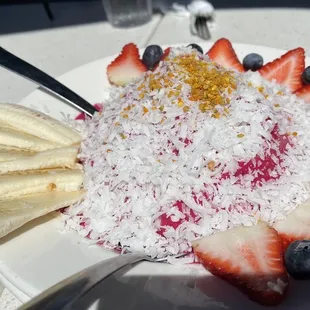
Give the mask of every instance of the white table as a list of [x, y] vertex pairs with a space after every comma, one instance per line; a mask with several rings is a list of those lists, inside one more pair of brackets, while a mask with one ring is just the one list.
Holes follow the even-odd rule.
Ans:
[[[54, 26], [44, 30], [11, 34], [0, 35], [0, 45], [54, 76], [60, 75], [78, 66], [106, 56], [118, 53], [123, 45], [129, 42], [135, 42], [140, 48], [151, 43], [156, 44], [199, 43], [200, 39], [190, 34], [188, 19], [174, 14], [160, 15], [155, 15], [150, 23], [136, 28], [123, 30], [115, 29], [103, 21], [90, 24], [83, 24], [76, 26], [56, 27], [63, 24], [67, 17], [65, 4], [52, 4], [52, 9], [55, 13], [56, 19]], [[300, 46], [306, 48], [306, 52], [310, 57], [310, 41], [308, 36], [310, 32], [310, 10], [304, 9], [251, 9], [241, 10], [218, 10], [216, 16], [217, 27], [212, 30], [212, 39], [215, 40], [224, 36], [235, 42], [262, 45], [284, 49], [291, 49]], [[0, 69], [0, 102], [17, 102], [34, 90], [36, 85], [10, 72]], [[26, 19], [36, 18], [43, 28], [49, 25], [48, 19], [42, 12], [42, 7], [37, 5], [29, 6], [1, 7], [0, 14], [0, 26], [7, 20], [15, 19], [22, 23], [28, 22]], [[80, 16], [87, 10], [87, 14], [94, 14], [99, 8], [97, 3], [71, 3], [70, 8], [70, 14]], [[20, 303], [5, 289], [0, 302], [0, 309], [7, 310], [15, 310]]]

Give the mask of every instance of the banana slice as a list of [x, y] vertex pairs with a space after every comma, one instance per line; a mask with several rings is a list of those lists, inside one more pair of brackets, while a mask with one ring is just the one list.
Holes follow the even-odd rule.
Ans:
[[67, 192], [80, 190], [83, 183], [83, 174], [82, 170], [74, 169], [76, 170], [68, 169], [63, 170], [61, 169], [52, 169], [50, 170], [38, 170], [14, 173], [10, 174], [0, 175], [0, 197], [2, 198], [17, 197], [23, 195], [55, 191], [63, 191]]
[[24, 152], [30, 154], [28, 155], [32, 155], [36, 154], [36, 152], [27, 150], [26, 149], [22, 149], [17, 147], [9, 146], [1, 144], [0, 145], [0, 151], [2, 152], [9, 151]]
[[20, 131], [33, 135], [45, 140], [51, 141], [55, 143], [67, 146], [77, 144], [81, 142], [81, 138], [79, 134], [75, 131], [69, 127], [43, 113], [21, 106], [13, 104], [6, 104], [2, 103], [0, 106], [0, 127], [8, 126]]
[[61, 147], [62, 145], [54, 142], [48, 141], [26, 133], [18, 131], [3, 127], [0, 127], [0, 143], [9, 147], [24, 149], [37, 152]]
[[32, 154], [31, 152], [27, 152], [20, 150], [9, 149], [7, 150], [2, 150], [0, 147], [0, 165], [2, 162], [9, 161], [10, 161], [22, 158], [26, 158], [30, 156], [35, 154], [36, 153]]
[[47, 214], [58, 209], [69, 206], [81, 200], [85, 192], [82, 190], [69, 192], [53, 192], [22, 196], [12, 199], [0, 199], [0, 238], [6, 235], [34, 219]]
[[[14, 157], [5, 161], [0, 162], [0, 170], [0, 174], [4, 174], [9, 172], [20, 171], [43, 169], [58, 168], [70, 168], [75, 167], [78, 150], [78, 147], [66, 147], [45, 151], [32, 156], [27, 156]], [[1, 150], [0, 152], [0, 161], [1, 161]]]

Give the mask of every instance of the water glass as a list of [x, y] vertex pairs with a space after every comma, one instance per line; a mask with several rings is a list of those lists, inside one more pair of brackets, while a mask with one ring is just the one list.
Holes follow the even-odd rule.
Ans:
[[102, 0], [108, 21], [115, 27], [131, 27], [141, 25], [150, 21], [152, 17], [152, 0]]

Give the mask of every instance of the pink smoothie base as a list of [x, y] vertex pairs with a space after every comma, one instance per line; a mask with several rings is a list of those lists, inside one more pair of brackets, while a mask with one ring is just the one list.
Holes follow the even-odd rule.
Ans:
[[[281, 167], [282, 161], [279, 156], [279, 153], [281, 154], [285, 153], [290, 142], [288, 136], [279, 134], [277, 124], [271, 133], [274, 141], [270, 146], [269, 154], [265, 154], [264, 160], [257, 155], [254, 159], [247, 162], [240, 161], [238, 164], [238, 168], [234, 175], [237, 181], [235, 182], [240, 182], [242, 177], [253, 174], [254, 172], [259, 171], [260, 173], [252, 180], [252, 188], [260, 186], [265, 182], [278, 179], [284, 171], [284, 167]], [[182, 224], [188, 222], [197, 223], [200, 219], [199, 214], [189, 208], [181, 200], [176, 202], [173, 206], [178, 208], [179, 211], [183, 213], [184, 218], [177, 221], [172, 220], [171, 216], [165, 214], [161, 215], [157, 224], [159, 227], [157, 233], [164, 237], [167, 228], [177, 229]], [[244, 212], [251, 212], [253, 207], [249, 203], [248, 205], [238, 206], [231, 206], [231, 208], [238, 208], [239, 211], [244, 209]], [[203, 197], [212, 204], [213, 197], [208, 194], [208, 185], [206, 184], [206, 191], [202, 193]], [[228, 173], [223, 173], [218, 184], [219, 187], [222, 180], [226, 180], [232, 176]], [[87, 116], [83, 113], [80, 113], [74, 120], [85, 120]], [[96, 109], [101, 112], [103, 109], [103, 104], [95, 104]], [[202, 204], [202, 203], [193, 192], [192, 195], [196, 202]], [[80, 225], [85, 227], [87, 219], [81, 219]], [[186, 139], [183, 141], [186, 146], [190, 144], [190, 140]], [[276, 175], [271, 176], [269, 171], [277, 171]], [[219, 207], [214, 205], [215, 212], [219, 212]], [[178, 155], [178, 150], [174, 148], [175, 155]], [[98, 242], [98, 245], [104, 246], [103, 242]], [[273, 158], [277, 158], [278, 163], [275, 163]], [[91, 231], [86, 237], [90, 238]], [[282, 170], [281, 174], [277, 173]], [[83, 214], [79, 215], [83, 218]], [[119, 251], [119, 248], [114, 250]]]

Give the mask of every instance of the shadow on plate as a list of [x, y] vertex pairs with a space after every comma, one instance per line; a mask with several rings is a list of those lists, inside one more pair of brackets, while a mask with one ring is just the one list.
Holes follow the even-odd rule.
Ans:
[[[209, 275], [204, 277], [195, 275], [191, 276], [133, 276], [135, 277], [123, 276], [129, 269], [123, 270], [108, 278], [91, 292], [84, 297], [78, 304], [74, 304], [70, 309], [79, 310], [88, 310], [91, 305], [91, 309], [104, 310], [168, 310], [196, 310], [200, 309], [215, 310], [225, 309], [234, 310], [248, 309], [255, 310], [263, 310], [267, 309], [249, 300], [240, 292], [236, 289], [220, 279]], [[310, 289], [310, 282], [300, 282], [298, 283], [293, 281], [289, 295], [286, 302], [273, 309], [290, 310], [296, 309], [301, 310], [309, 309], [310, 301], [308, 296]]]
[[42, 225], [54, 219], [59, 216], [59, 213], [57, 212], [53, 212], [51, 213], [46, 215], [39, 218], [33, 220], [27, 223], [16, 230], [1, 238], [0, 241], [0, 246], [5, 243], [13, 239], [18, 237], [23, 234], [29, 230], [30, 230], [37, 226]]

